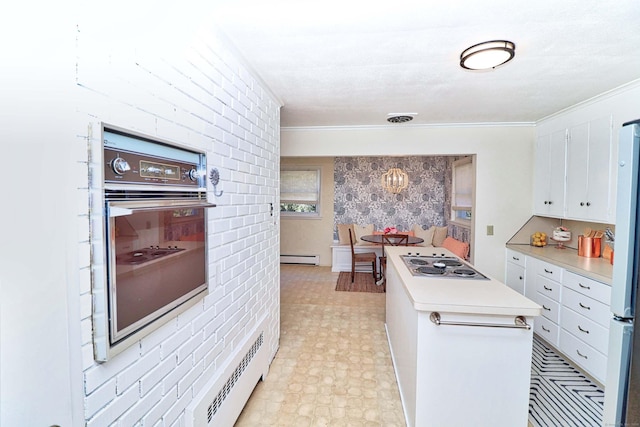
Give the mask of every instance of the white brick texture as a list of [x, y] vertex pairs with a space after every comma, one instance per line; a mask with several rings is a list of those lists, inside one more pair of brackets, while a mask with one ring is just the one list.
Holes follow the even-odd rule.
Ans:
[[[82, 284], [79, 295], [85, 394], [86, 426], [157, 426], [184, 425], [185, 409], [207, 381], [216, 376], [218, 367], [225, 359], [242, 351], [236, 346], [263, 315], [268, 317], [268, 330], [264, 331], [265, 343], [272, 358], [275, 353], [279, 338], [279, 230], [278, 195], [280, 106], [250, 73], [224, 47], [220, 41], [193, 26], [193, 34], [181, 34], [179, 40], [184, 46], [163, 49], [147, 40], [167, 41], [167, 35], [159, 33], [161, 26], [149, 28], [144, 41], [109, 39], [88, 21], [79, 23], [77, 67], [78, 129], [88, 129], [88, 135], [78, 135], [78, 147], [91, 146], [88, 153], [78, 149], [78, 217], [79, 272]], [[91, 357], [91, 328], [92, 298], [89, 282], [91, 246], [101, 256], [100, 213], [89, 216], [89, 197], [99, 208], [101, 185], [99, 127], [101, 122], [206, 151], [209, 169], [218, 168], [221, 178], [217, 190], [225, 193], [217, 198], [210, 187], [208, 197], [219, 207], [209, 210], [208, 231], [209, 293], [203, 301], [104, 363], [95, 363]], [[276, 207], [271, 217], [270, 204]], [[193, 16], [203, 20], [194, 9]]]

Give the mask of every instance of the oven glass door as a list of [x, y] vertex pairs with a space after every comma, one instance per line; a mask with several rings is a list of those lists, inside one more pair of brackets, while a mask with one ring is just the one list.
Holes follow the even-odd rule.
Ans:
[[114, 344], [148, 325], [205, 290], [207, 286], [205, 237], [206, 233], [206, 206], [201, 203], [188, 204], [182, 201], [178, 204], [170, 202], [135, 203], [127, 202], [111, 202], [107, 204], [107, 227], [109, 247], [107, 251], [108, 267], [110, 342]]

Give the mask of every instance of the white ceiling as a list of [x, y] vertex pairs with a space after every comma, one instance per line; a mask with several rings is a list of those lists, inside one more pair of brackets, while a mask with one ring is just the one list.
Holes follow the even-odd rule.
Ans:
[[[216, 25], [282, 102], [282, 127], [321, 126], [385, 125], [388, 113], [418, 113], [410, 124], [533, 122], [586, 99], [640, 78], [640, 3], [636, 0], [487, 0], [483, 1], [379, 0], [217, 0], [213, 3]], [[508, 39], [516, 44], [516, 59], [488, 73], [467, 71], [459, 66], [459, 54], [472, 44], [495, 39]]]

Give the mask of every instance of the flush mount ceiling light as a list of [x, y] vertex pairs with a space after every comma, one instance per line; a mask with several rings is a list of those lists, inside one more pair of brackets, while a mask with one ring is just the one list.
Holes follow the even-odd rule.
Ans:
[[390, 168], [387, 172], [382, 175], [381, 180], [382, 187], [389, 192], [395, 194], [397, 194], [408, 187], [408, 176], [406, 172], [399, 168]]
[[515, 55], [515, 43], [505, 40], [494, 40], [477, 44], [470, 47], [463, 51], [460, 56], [460, 67], [470, 70], [484, 70], [493, 69], [511, 60]]
[[387, 121], [391, 123], [404, 123], [413, 120], [414, 116], [418, 113], [390, 113], [389, 115], [388, 113]]

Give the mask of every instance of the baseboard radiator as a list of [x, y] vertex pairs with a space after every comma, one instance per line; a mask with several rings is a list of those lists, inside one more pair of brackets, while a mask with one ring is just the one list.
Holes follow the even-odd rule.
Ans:
[[244, 341], [240, 351], [227, 362], [216, 377], [209, 382], [186, 409], [186, 423], [187, 427], [233, 426], [258, 382], [268, 372], [269, 360], [269, 354], [264, 341], [264, 327], [265, 321], [263, 321], [259, 328]]
[[315, 265], [319, 265], [319, 255], [280, 255], [280, 264], [294, 264]]

